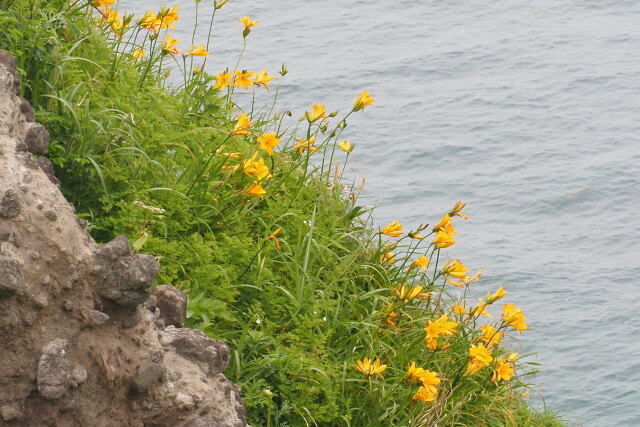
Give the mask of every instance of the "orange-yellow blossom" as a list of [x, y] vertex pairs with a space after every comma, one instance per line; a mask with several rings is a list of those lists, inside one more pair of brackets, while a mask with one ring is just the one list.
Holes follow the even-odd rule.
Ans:
[[194, 48], [193, 44], [187, 55], [208, 57], [208, 53], [203, 44], [204, 43], [200, 43], [199, 47], [194, 49]]
[[504, 334], [498, 331], [497, 329], [490, 325], [486, 324], [482, 326], [481, 331], [482, 334], [480, 338], [489, 348], [494, 347], [499, 345], [503, 338]]
[[281, 247], [278, 239], [276, 236], [282, 231], [282, 227], [278, 227], [273, 233], [262, 241], [266, 243], [270, 240], [274, 240], [277, 251], [281, 251]]
[[488, 292], [486, 298], [487, 300], [487, 304], [491, 304], [495, 302], [504, 297], [507, 293], [501, 285], [496, 292], [490, 296]]
[[411, 266], [414, 267], [418, 267], [426, 271], [429, 268], [427, 267], [430, 262], [430, 260], [423, 255], [421, 255], [413, 262]]
[[268, 85], [268, 81], [269, 83], [274, 77], [268, 75], [264, 67], [254, 80], [254, 85], [259, 87], [263, 86], [269, 91], [270, 89]]
[[337, 144], [340, 149], [341, 150], [345, 152], [350, 153], [353, 151], [354, 147], [348, 140], [345, 140]]
[[455, 241], [451, 235], [445, 232], [437, 232], [435, 237], [433, 241], [432, 242], [435, 246], [437, 248], [445, 248], [451, 246], [456, 243], [455, 242]]
[[500, 380], [509, 381], [515, 370], [509, 362], [498, 362], [493, 372], [491, 381], [495, 382]]
[[166, 53], [174, 54], [179, 54], [180, 52], [175, 46], [180, 42], [171, 36], [171, 34], [167, 33], [167, 39], [164, 44], [162, 48], [162, 51]]
[[526, 323], [526, 319], [522, 312], [521, 308], [516, 308], [514, 304], [504, 304], [503, 309], [501, 316], [503, 320], [507, 325], [512, 327], [517, 330], [520, 335], [521, 331], [529, 328]]
[[313, 104], [311, 107], [312, 111], [308, 112], [309, 111], [305, 112], [305, 116], [307, 120], [311, 123], [323, 118], [327, 118], [326, 114], [325, 113], [325, 105], [321, 105]]
[[132, 54], [132, 58], [135, 60], [137, 60], [145, 56], [146, 55], [146, 51], [143, 49], [139, 47], [134, 50]]
[[255, 83], [251, 80], [256, 74], [255, 72], [250, 72], [245, 70], [241, 71], [239, 70], [235, 70], [236, 77], [235, 78], [235, 86], [243, 89], [247, 89], [251, 86]]
[[376, 360], [372, 362], [367, 356], [361, 361], [357, 361], [355, 367], [356, 370], [364, 374], [371, 377], [376, 376], [382, 378], [384, 378], [381, 373], [386, 369], [387, 365], [382, 365], [380, 360]]
[[367, 106], [372, 105], [373, 101], [374, 103], [374, 98], [370, 97], [368, 92], [366, 90], [362, 93], [355, 99], [354, 104], [353, 110], [356, 111], [362, 110]]
[[245, 16], [243, 17], [238, 19], [238, 21], [242, 23], [244, 26], [245, 31], [249, 30], [254, 26], [260, 22], [261, 21], [252, 21], [250, 17], [249, 16]]
[[317, 151], [317, 149], [312, 146], [316, 140], [316, 136], [313, 136], [308, 139], [302, 138], [301, 138], [298, 142], [294, 147], [291, 148], [294, 150], [298, 150], [299, 154], [303, 154], [305, 149], [312, 153]]
[[254, 181], [252, 185], [247, 189], [247, 192], [253, 196], [258, 197], [262, 196], [262, 195], [266, 194], [266, 190], [256, 181]]
[[472, 344], [469, 351], [469, 359], [468, 363], [467, 374], [474, 375], [484, 367], [489, 365], [493, 359], [491, 355], [489, 350], [482, 344], [477, 344], [479, 345]]
[[455, 329], [458, 325], [458, 323], [454, 321], [449, 321], [447, 314], [444, 314], [438, 318], [434, 320], [429, 320], [427, 325], [424, 329], [427, 334], [426, 337], [428, 339], [434, 339], [440, 336], [445, 335], [452, 335], [459, 331]]
[[273, 156], [273, 148], [277, 146], [280, 142], [275, 133], [267, 133], [257, 138], [257, 142], [260, 144], [260, 149], [268, 151], [269, 156]]
[[423, 286], [418, 285], [414, 287], [405, 287], [403, 284], [400, 289], [392, 288], [391, 289], [400, 299], [405, 300], [412, 299], [418, 297], [427, 297], [431, 295], [430, 293], [422, 293]]
[[231, 81], [232, 77], [232, 73], [231, 71], [227, 71], [227, 72], [220, 70], [218, 76], [215, 77], [216, 81], [215, 85], [212, 86], [212, 89], [216, 89], [223, 90], [228, 86], [234, 87], [234, 83]]
[[243, 115], [237, 115], [238, 120], [233, 129], [230, 135], [248, 135], [250, 132], [249, 128], [252, 126], [252, 122], [249, 119], [246, 113], [241, 114]]
[[398, 237], [402, 235], [402, 231], [403, 225], [396, 221], [393, 221], [393, 222], [384, 227], [381, 233], [392, 237]]

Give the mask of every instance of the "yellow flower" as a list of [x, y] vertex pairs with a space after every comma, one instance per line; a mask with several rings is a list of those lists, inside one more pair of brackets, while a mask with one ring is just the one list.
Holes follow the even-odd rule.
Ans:
[[142, 20], [138, 22], [142, 27], [148, 30], [152, 30], [154, 34], [157, 34], [159, 30], [161, 24], [161, 20], [157, 18], [154, 12], [150, 8], [142, 18]]
[[261, 136], [257, 139], [260, 145], [260, 149], [268, 151], [269, 156], [273, 156], [273, 148], [279, 144], [280, 140], [281, 139], [277, 138], [275, 133], [268, 133]]
[[503, 338], [504, 334], [499, 332], [497, 329], [490, 325], [486, 324], [482, 326], [481, 331], [482, 334], [480, 338], [489, 348], [494, 346], [498, 346]]
[[235, 86], [243, 89], [247, 89], [254, 84], [251, 79], [257, 74], [253, 72], [235, 70], [236, 77], [235, 78]]
[[405, 287], [403, 284], [399, 289], [391, 288], [398, 297], [403, 300], [412, 299], [418, 297], [427, 297], [431, 295], [430, 293], [422, 293], [423, 286], [418, 285], [414, 287]]
[[453, 307], [453, 313], [458, 315], [462, 315], [466, 314], [466, 309], [464, 303], [464, 301], [462, 304], [458, 304]]
[[258, 161], [255, 161], [258, 153], [254, 153], [251, 159], [244, 161], [243, 166], [243, 170], [245, 174], [249, 175], [253, 175], [257, 177], [259, 182], [260, 181], [266, 178], [271, 178], [272, 176], [269, 172], [268, 168], [265, 164], [263, 159], [259, 159]]
[[[441, 273], [445, 276], [445, 280], [451, 284], [457, 287], [461, 288], [467, 286], [473, 282], [479, 279], [482, 274], [483, 274], [483, 270], [478, 271], [473, 277], [469, 277], [465, 272], [469, 269], [462, 263], [457, 259], [455, 260], [448, 260], [441, 270]], [[460, 280], [459, 282], [451, 279], [449, 276], [453, 277]]]
[[388, 253], [383, 253], [380, 257], [381, 262], [386, 262], [390, 264], [392, 264], [396, 262], [396, 260], [391, 252], [386, 252]]
[[254, 181], [252, 185], [247, 190], [247, 192], [253, 196], [259, 197], [267, 193], [266, 192], [266, 191], [258, 182]]
[[325, 109], [325, 105], [320, 105], [314, 104], [311, 106], [312, 110], [311, 112], [305, 112], [305, 116], [310, 123], [312, 123], [322, 118], [326, 118]]
[[506, 362], [498, 362], [496, 367], [492, 375], [492, 381], [494, 382], [502, 380], [509, 381], [515, 370], [515, 369], [511, 367], [510, 363]]
[[252, 123], [249, 119], [246, 113], [241, 114], [243, 115], [237, 115], [238, 120], [233, 129], [230, 135], [247, 135], [250, 133], [249, 129], [252, 125]]
[[107, 6], [104, 6], [104, 11], [102, 12], [104, 17], [105, 22], [109, 23], [112, 31], [116, 32], [121, 29], [122, 29], [123, 25], [122, 21], [117, 11], [111, 9]]
[[162, 49], [163, 52], [174, 54], [178, 54], [181, 52], [175, 47], [179, 42], [180, 41], [174, 39], [171, 35], [172, 34], [167, 33], [167, 39]]
[[249, 16], [245, 16], [243, 17], [238, 19], [238, 21], [242, 23], [245, 27], [245, 31], [249, 31], [254, 26], [260, 22], [261, 21], [252, 21], [250, 17]]
[[427, 267], [430, 262], [430, 260], [424, 256], [422, 255], [415, 260], [412, 264], [413, 267], [419, 267], [426, 271]]
[[195, 50], [193, 44], [187, 55], [208, 57], [208, 53], [204, 47], [203, 43], [199, 43], [201, 44]]
[[491, 355], [489, 350], [482, 344], [477, 345], [473, 344], [470, 348], [469, 353], [469, 357], [467, 373], [474, 375], [484, 367], [489, 365], [493, 359]]
[[413, 400], [415, 401], [419, 400], [427, 402], [431, 402], [434, 401], [437, 395], [437, 389], [434, 387], [429, 387], [421, 386], [418, 392], [413, 396]]
[[393, 237], [398, 237], [402, 235], [402, 228], [403, 228], [402, 224], [398, 223], [397, 221], [393, 221], [393, 222], [386, 226], [384, 228], [381, 232], [383, 234]]
[[374, 98], [370, 97], [367, 91], [366, 91], [362, 93], [355, 99], [353, 110], [356, 111], [362, 110], [367, 106], [372, 105], [373, 101], [374, 103]]
[[262, 85], [263, 86], [269, 91], [270, 89], [267, 83], [271, 81], [274, 77], [268, 75], [264, 67], [259, 74], [257, 76], [254, 81], [254, 85], [258, 87]]
[[132, 58], [135, 60], [137, 60], [145, 56], [146, 55], [146, 51], [144, 49], [140, 48], [136, 48], [133, 52], [132, 54]]
[[409, 366], [407, 372], [407, 376], [410, 380], [415, 382], [419, 382], [424, 374], [425, 374], [425, 370], [423, 368], [417, 367], [415, 362], [412, 362]]
[[173, 22], [179, 20], [178, 12], [180, 7], [175, 6], [169, 10], [165, 7], [162, 7], [158, 14], [157, 19], [159, 22], [161, 28], [170, 28], [174, 30], [176, 29]]
[[352, 152], [354, 147], [348, 140], [345, 140], [339, 143], [338, 142], [338, 147], [343, 151], [348, 153]]
[[445, 335], [452, 335], [458, 331], [455, 329], [458, 325], [458, 323], [454, 321], [449, 321], [448, 316], [444, 314], [433, 321], [429, 320], [427, 325], [424, 329], [427, 334], [426, 338], [430, 339], [434, 339], [440, 336]]
[[317, 149], [312, 146], [316, 139], [316, 137], [314, 136], [308, 139], [302, 138], [298, 141], [298, 143], [291, 149], [297, 149], [300, 155], [301, 154], [302, 155], [305, 149], [312, 153], [317, 151]]
[[442, 274], [454, 277], [461, 280], [465, 280], [469, 277], [466, 275], [466, 271], [469, 271], [467, 267], [457, 259], [455, 260], [448, 260], [445, 264], [441, 270]]
[[223, 90], [228, 86], [229, 86], [233, 87], [234, 85], [232, 81], [231, 80], [232, 76], [232, 72], [219, 71], [219, 75], [215, 77], [216, 81], [216, 84], [212, 86], [212, 89], [216, 89]]
[[421, 240], [425, 238], [425, 236], [419, 234], [419, 232], [416, 232], [412, 231], [408, 233], [408, 236], [413, 239]]
[[372, 362], [367, 356], [361, 361], [357, 361], [355, 367], [356, 370], [366, 375], [371, 377], [376, 376], [382, 378], [384, 378], [381, 373], [386, 369], [387, 365], [382, 365], [380, 360], [375, 360], [372, 364]]
[[427, 370], [424, 370], [423, 374], [420, 378], [422, 385], [426, 387], [439, 385], [441, 381], [437, 376], [438, 374], [435, 372]]
[[518, 353], [514, 352], [515, 353], [511, 353], [506, 359], [508, 361], [513, 364], [514, 364], [517, 362], [518, 358]]
[[453, 208], [449, 213], [450, 216], [458, 216], [466, 220], [468, 219], [468, 216], [460, 212], [465, 206], [464, 202], [458, 201], [454, 206]]
[[455, 231], [451, 222], [452, 218], [449, 214], [445, 214], [441, 220], [433, 229], [434, 232], [444, 232], [448, 234], [454, 236], [458, 234]]
[[437, 231], [436, 236], [432, 242], [432, 244], [434, 244], [436, 248], [444, 248], [452, 246], [455, 242], [454, 238], [449, 234], [445, 232], [438, 232]]
[[487, 297], [487, 304], [491, 304], [495, 302], [504, 297], [507, 293], [501, 285], [498, 290], [492, 295], [487, 294], [486, 299]]
[[94, 7], [107, 7], [108, 5], [112, 5], [114, 4], [114, 0], [95, 0], [93, 3]]
[[517, 330], [520, 335], [521, 331], [528, 329], [526, 322], [525, 324], [526, 319], [522, 312], [520, 308], [516, 309], [515, 305], [511, 304], [504, 304], [503, 309], [501, 316], [503, 320], [507, 325], [512, 327]]

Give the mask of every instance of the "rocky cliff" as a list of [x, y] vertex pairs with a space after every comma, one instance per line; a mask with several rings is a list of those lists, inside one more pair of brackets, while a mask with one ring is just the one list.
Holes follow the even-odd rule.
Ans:
[[187, 296], [167, 284], [150, 290], [159, 268], [157, 261], [150, 255], [133, 254], [129, 243], [124, 236], [98, 247], [74, 215], [74, 211], [61, 194], [50, 162], [43, 155], [47, 148], [49, 136], [44, 127], [34, 121], [33, 111], [28, 102], [16, 97], [20, 80], [13, 57], [0, 50], [0, 426], [245, 426], [244, 409], [238, 387], [228, 381], [222, 373], [228, 362], [230, 352], [224, 343], [211, 339], [200, 331], [183, 328]]

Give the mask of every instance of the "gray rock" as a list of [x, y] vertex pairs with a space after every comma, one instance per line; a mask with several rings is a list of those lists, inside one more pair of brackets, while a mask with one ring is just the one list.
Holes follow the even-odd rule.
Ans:
[[80, 365], [76, 365], [73, 369], [71, 375], [72, 384], [76, 387], [86, 381], [88, 377], [88, 373], [84, 367]]
[[4, 50], [0, 50], [0, 65], [5, 66], [8, 71], [12, 74], [13, 78], [13, 88], [14, 94], [17, 94], [21, 80], [20, 76], [15, 59], [9, 53]]
[[96, 253], [96, 273], [98, 284], [98, 294], [105, 298], [113, 301], [122, 306], [132, 308], [147, 300], [150, 294], [150, 286], [153, 282], [159, 270], [159, 265], [153, 256], [147, 255], [133, 255], [128, 241], [125, 236], [120, 236], [99, 248]]
[[182, 328], [166, 329], [162, 334], [161, 341], [164, 348], [172, 348], [175, 352], [199, 365], [202, 370], [210, 375], [214, 375], [223, 372], [226, 368], [229, 361], [229, 349], [227, 345], [220, 341], [212, 339], [201, 331], [197, 330]]
[[89, 319], [88, 319], [90, 324], [95, 327], [104, 325], [110, 318], [107, 314], [97, 310], [89, 310], [88, 315]]
[[147, 358], [143, 360], [137, 368], [134, 380], [134, 386], [137, 391], [141, 392], [145, 392], [154, 384], [164, 379], [166, 370], [163, 361], [164, 355], [162, 351], [156, 350], [152, 350]]
[[16, 405], [7, 405], [0, 408], [0, 415], [5, 422], [22, 420], [23, 414], [20, 408]]
[[40, 168], [46, 175], [52, 183], [58, 187], [62, 184], [60, 182], [55, 175], [52, 162], [48, 159], [44, 157], [37, 157], [36, 161]]
[[187, 295], [171, 285], [161, 285], [153, 289], [151, 296], [145, 305], [148, 310], [154, 313], [159, 309], [159, 319], [163, 322], [165, 326], [174, 326], [177, 328], [183, 328], [186, 315], [187, 305]]
[[38, 391], [41, 396], [48, 399], [59, 399], [64, 395], [71, 385], [71, 366], [65, 358], [67, 341], [62, 339], [55, 339], [45, 346], [38, 365], [37, 379]]
[[20, 109], [24, 116], [26, 121], [30, 123], [30, 122], [34, 122], [35, 118], [35, 112], [28, 101], [28, 100], [21, 98], [21, 100]]
[[21, 208], [20, 201], [18, 197], [18, 193], [10, 189], [5, 191], [5, 193], [0, 202], [0, 218], [12, 218], [16, 216], [20, 213]]
[[28, 151], [32, 153], [40, 156], [44, 155], [49, 146], [50, 136], [48, 131], [41, 124], [33, 122], [35, 123], [29, 123], [29, 126], [25, 136], [25, 140], [24, 141], [28, 148]]
[[25, 290], [25, 284], [21, 266], [18, 261], [3, 255], [0, 255], [0, 300], [14, 296], [23, 294]]

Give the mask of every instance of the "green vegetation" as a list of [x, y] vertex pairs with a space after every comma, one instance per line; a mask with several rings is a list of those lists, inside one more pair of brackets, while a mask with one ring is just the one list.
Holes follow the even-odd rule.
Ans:
[[[225, 375], [242, 386], [250, 423], [257, 425], [426, 425], [547, 426], [563, 425], [554, 415], [533, 411], [524, 398], [532, 365], [502, 346], [508, 332], [528, 329], [521, 310], [508, 303], [500, 310], [495, 303], [505, 295], [501, 289], [470, 307], [452, 297], [455, 286], [466, 291], [481, 275], [468, 276], [463, 262], [440, 259], [440, 249], [454, 244], [454, 222], [465, 219], [460, 202], [441, 218], [407, 233], [395, 222], [378, 232], [367, 222], [368, 209], [357, 203], [358, 188], [343, 186], [342, 173], [353, 147], [341, 138], [349, 116], [371, 106], [373, 99], [365, 91], [347, 114], [329, 113], [315, 104], [294, 126], [286, 113], [276, 111], [277, 87], [268, 73], [243, 71], [238, 65], [213, 76], [203, 70], [208, 40], [182, 53], [168, 34], [179, 11], [167, 8], [146, 17], [120, 16], [109, 8], [109, 2], [0, 0], [0, 47], [15, 55], [23, 76], [22, 95], [32, 102], [38, 119], [53, 135], [49, 153], [66, 195], [99, 243], [125, 233], [136, 250], [157, 255], [162, 268], [157, 283], [170, 283], [189, 293], [188, 324], [230, 344], [232, 359]], [[265, 108], [253, 105], [244, 112], [233, 102], [235, 92], [258, 93], [274, 97]], [[237, 25], [246, 42], [254, 24], [248, 17]], [[167, 81], [167, 65], [182, 78]], [[217, 3], [216, 13], [224, 17], [224, 1]], [[486, 318], [484, 312], [493, 311], [496, 318]]]

